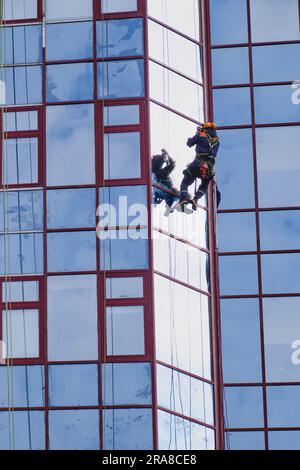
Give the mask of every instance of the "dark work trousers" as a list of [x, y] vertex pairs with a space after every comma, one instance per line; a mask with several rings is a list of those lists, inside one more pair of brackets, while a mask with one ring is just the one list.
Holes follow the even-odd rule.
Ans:
[[206, 193], [211, 177], [209, 174], [206, 178], [202, 178], [202, 175], [200, 169], [200, 165], [199, 161], [195, 159], [187, 168], [184, 172], [184, 177], [181, 184], [180, 188], [180, 192], [181, 200], [184, 200], [189, 198], [188, 190], [189, 186], [193, 184], [198, 178], [201, 179], [201, 183], [198, 188], [195, 194], [195, 199], [198, 200]]

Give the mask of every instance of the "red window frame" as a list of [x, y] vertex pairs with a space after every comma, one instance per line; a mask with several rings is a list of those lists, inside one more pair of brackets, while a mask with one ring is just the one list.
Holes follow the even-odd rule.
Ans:
[[[132, 271], [128, 272], [124, 271], [112, 271], [105, 273], [100, 273], [100, 285], [103, 295], [103, 305], [100, 313], [101, 329], [103, 332], [103, 337], [101, 343], [102, 348], [101, 353], [101, 359], [103, 363], [128, 362], [147, 362], [151, 361], [151, 346], [150, 341], [151, 331], [150, 327], [151, 323], [150, 292], [150, 276], [149, 271]], [[122, 307], [124, 306], [142, 306], [144, 309], [144, 340], [145, 350], [143, 355], [107, 355], [106, 342], [107, 335], [106, 320], [106, 307]], [[112, 299], [106, 299], [106, 279], [111, 278], [124, 278], [126, 277], [143, 277], [143, 282], [144, 296], [140, 298]]]
[[[2, 277], [0, 280], [0, 340], [3, 340], [3, 319], [2, 314], [6, 309], [7, 303], [9, 306], [9, 310], [38, 310], [39, 314], [39, 319], [38, 323], [39, 329], [38, 335], [39, 347], [39, 357], [33, 358], [10, 358], [9, 362], [14, 365], [31, 364], [43, 364], [45, 359], [45, 349], [44, 334], [45, 326], [44, 305], [44, 301], [43, 278], [38, 276], [34, 276], [18, 277], [14, 276], [7, 279]], [[10, 302], [3, 302], [2, 295], [2, 289], [3, 283], [16, 282], [18, 281], [36, 281], [40, 284], [38, 288], [39, 296], [38, 301]], [[9, 360], [5, 359], [5, 364], [7, 364]]]
[[144, 7], [144, 3], [146, 3], [142, 0], [137, 0], [137, 10], [135, 11], [116, 12], [114, 13], [102, 13], [102, 1], [100, 0], [94, 0], [94, 16], [97, 20], [114, 19], [114, 18], [119, 19], [133, 17], [138, 17], [143, 15]]
[[31, 18], [16, 19], [8, 20], [3, 21], [4, 25], [19, 24], [36, 22], [41, 22], [43, 17], [43, 0], [36, 0], [37, 4], [37, 17]]
[[[3, 134], [2, 123], [2, 119], [0, 123], [1, 140], [1, 144], [2, 144], [2, 139], [7, 140], [13, 139], [32, 138], [37, 138], [38, 142], [38, 153], [37, 164], [38, 168], [37, 181], [36, 183], [5, 184], [5, 187], [9, 189], [12, 188], [32, 188], [41, 187], [43, 184], [43, 136], [42, 113], [42, 108], [34, 106], [32, 107], [19, 107], [8, 108], [4, 108], [3, 113], [10, 113], [31, 111], [35, 111], [38, 113], [37, 126], [37, 130], [13, 131], [5, 131]], [[3, 145], [1, 145], [0, 148], [0, 186], [4, 185], [2, 172], [3, 164]]]
[[[95, 117], [96, 139], [96, 159], [98, 167], [97, 172], [98, 186], [118, 186], [141, 185], [146, 185], [148, 181], [148, 174], [149, 168], [148, 161], [145, 131], [146, 115], [145, 116], [146, 111], [145, 100], [133, 99], [131, 100], [106, 100], [104, 106], [102, 101], [101, 103], [97, 103]], [[140, 155], [141, 175], [139, 178], [121, 179], [114, 179], [110, 180], [104, 179], [104, 135], [108, 133], [125, 133], [128, 132], [139, 132], [140, 136]], [[120, 106], [123, 105], [139, 105], [140, 109], [140, 124], [134, 125], [108, 126], [104, 126], [104, 109], [102, 108], [109, 106]]]

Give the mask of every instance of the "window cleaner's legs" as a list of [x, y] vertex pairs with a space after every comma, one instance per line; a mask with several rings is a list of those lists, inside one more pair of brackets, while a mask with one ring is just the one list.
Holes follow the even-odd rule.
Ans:
[[196, 176], [189, 170], [185, 170], [184, 173], [184, 177], [181, 184], [180, 189], [180, 203], [189, 202], [190, 202], [190, 197], [188, 189], [190, 185], [191, 185], [195, 182], [196, 178]]

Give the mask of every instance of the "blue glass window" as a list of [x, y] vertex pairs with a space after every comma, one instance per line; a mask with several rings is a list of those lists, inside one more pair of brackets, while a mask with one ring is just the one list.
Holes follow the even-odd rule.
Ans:
[[143, 22], [142, 18], [133, 18], [129, 19], [119, 19], [97, 22], [97, 57], [111, 57], [134, 56], [143, 55]]
[[212, 49], [212, 61], [213, 83], [215, 85], [223, 85], [244, 84], [249, 83], [249, 59], [248, 48], [244, 47], [240, 47], [236, 48], [230, 48]]
[[40, 356], [39, 344], [39, 311], [31, 309], [15, 310], [2, 310], [2, 322], [3, 340], [6, 345], [6, 352], [5, 357], [16, 359], [20, 358], [24, 358], [28, 359], [37, 358]]
[[268, 423], [270, 427], [298, 427], [300, 419], [300, 386], [295, 386], [292, 385], [288, 386], [279, 386], [267, 387], [267, 397]]
[[[12, 401], [15, 407], [42, 407], [45, 405], [44, 398], [44, 389], [45, 385], [44, 374], [44, 370], [43, 366], [15, 366], [12, 368], [13, 396]], [[7, 367], [0, 367], [0, 381], [1, 385], [0, 392], [0, 407], [7, 408], [11, 405], [8, 396], [8, 378]]]
[[218, 245], [220, 253], [221, 252], [255, 251], [257, 246], [256, 241], [256, 222], [254, 213], [240, 212], [242, 213], [223, 213], [218, 215]]
[[3, 123], [3, 127], [5, 131], [10, 132], [20, 131], [33, 130], [38, 130], [38, 115], [37, 111], [20, 111], [18, 112], [10, 112], [4, 113]]
[[147, 230], [120, 230], [118, 231], [111, 230], [107, 231], [101, 231], [100, 246], [100, 262], [101, 270], [120, 270], [143, 269], [147, 269], [149, 263], [148, 256], [148, 234]]
[[39, 301], [39, 281], [10, 281], [3, 282], [2, 287], [2, 302], [34, 302]]
[[140, 136], [139, 132], [131, 132], [127, 133], [115, 133], [105, 134], [104, 143], [104, 175], [105, 179], [122, 179], [139, 178], [141, 175], [141, 161]]
[[254, 88], [255, 110], [256, 122], [257, 124], [272, 123], [295, 122], [300, 122], [300, 106], [295, 104], [293, 101], [293, 90], [290, 85], [280, 85], [278, 86], [263, 86]]
[[5, 83], [6, 96], [5, 100], [7, 105], [37, 104], [42, 103], [42, 67], [38, 66], [23, 66], [19, 67], [6, 67], [3, 73], [3, 79]]
[[92, 271], [96, 269], [96, 237], [94, 231], [90, 232], [83, 231], [81, 232], [68, 232], [48, 233], [47, 239], [48, 251], [48, 271], [53, 272]]
[[225, 404], [227, 411], [227, 426], [230, 428], [253, 428], [264, 427], [263, 404], [263, 400], [262, 389], [259, 387], [225, 387]]
[[49, 413], [49, 430], [50, 450], [99, 450], [99, 410], [51, 410]]
[[210, 4], [211, 26], [212, 44], [229, 44], [246, 43], [248, 42], [247, 11], [247, 4], [246, 0], [211, 0]]
[[294, 254], [280, 254], [262, 255], [261, 261], [262, 263], [262, 278], [263, 292], [264, 294], [277, 293], [299, 293], [300, 271], [300, 253], [296, 253]]
[[52, 20], [63, 20], [84, 19], [88, 19], [93, 17], [93, 0], [84, 0], [84, 2], [81, 0], [64, 0], [63, 2], [60, 0], [46, 0], [46, 17], [47, 21]]
[[219, 126], [243, 125], [251, 123], [251, 113], [250, 92], [249, 88], [243, 88], [217, 89], [213, 91], [214, 105], [214, 119]]
[[295, 382], [299, 381], [300, 352], [300, 342], [298, 332], [300, 328], [300, 320], [299, 315], [300, 301], [299, 297], [290, 297], [279, 298], [263, 298], [264, 326], [265, 356], [267, 382]]
[[241, 129], [239, 130], [228, 130], [219, 132], [221, 144], [217, 159], [217, 174], [218, 186], [222, 196], [221, 200], [220, 209], [232, 209], [253, 208], [255, 204], [254, 197], [253, 155], [252, 140], [252, 134], [250, 129]]
[[300, 450], [300, 431], [273, 431], [268, 433], [269, 447], [270, 450]]
[[13, 234], [8, 236], [5, 243], [4, 235], [0, 235], [0, 274], [5, 275], [5, 257], [7, 260], [7, 244], [10, 248], [10, 257], [7, 268], [8, 274], [38, 274], [43, 273], [43, 234], [25, 233], [27, 234]]
[[142, 59], [130, 60], [110, 61], [98, 64], [98, 98], [111, 98], [140, 97], [144, 96], [144, 62]]
[[3, 167], [3, 181], [7, 184], [33, 184], [38, 182], [38, 138], [19, 138], [17, 139], [9, 139], [4, 141], [5, 145], [5, 155]]
[[[5, 192], [5, 203], [3, 200], [3, 192], [0, 193], [0, 231], [17, 231], [30, 230], [34, 231], [43, 229], [43, 193], [40, 189], [35, 191], [17, 191]], [[4, 206], [6, 209], [6, 217], [4, 220], [3, 212]]]
[[272, 211], [260, 212], [260, 234], [261, 250], [278, 250], [299, 249], [300, 223], [300, 211], [291, 211]]
[[107, 351], [107, 355], [111, 356], [136, 355], [141, 355], [145, 354], [144, 309], [142, 306], [123, 306], [119, 307], [106, 307], [106, 321], [107, 337], [106, 341]]
[[111, 13], [135, 11], [137, 10], [137, 0], [98, 0], [101, 1], [101, 9], [102, 13]]
[[73, 23], [68, 23], [46, 24], [46, 61], [86, 59], [93, 58], [93, 22], [71, 22]]
[[107, 126], [136, 125], [140, 123], [140, 118], [139, 105], [124, 105], [120, 106], [104, 106], [104, 125]]
[[4, 20], [8, 20], [31, 19], [35, 19], [37, 16], [37, 0], [4, 0], [4, 6], [3, 4], [4, 9], [3, 16]]
[[[13, 450], [45, 450], [45, 413], [42, 411], [13, 411], [14, 429], [14, 446]], [[9, 436], [11, 431], [11, 412], [0, 412], [0, 450], [12, 450], [12, 444], [9, 440]]]
[[222, 295], [236, 295], [257, 294], [258, 290], [257, 256], [252, 255], [236, 255], [234, 256], [222, 256], [219, 258], [220, 274], [220, 286]]
[[144, 286], [143, 288], [144, 281], [143, 277], [115, 277], [113, 278], [106, 278], [106, 298], [109, 299], [139, 298], [143, 298], [144, 294]]
[[97, 311], [97, 289], [96, 276], [92, 275], [77, 275], [73, 276], [48, 276], [48, 355], [50, 361], [70, 361], [97, 360], [98, 354]]
[[260, 323], [258, 299], [227, 299], [221, 301], [222, 350], [223, 365], [224, 383], [245, 383], [258, 382], [262, 381], [261, 362]]
[[47, 193], [47, 226], [51, 229], [71, 228], [90, 227], [95, 227], [96, 208], [95, 195], [95, 189], [64, 189], [62, 190], [49, 190]]
[[78, 104], [80, 105], [56, 106], [47, 106], [46, 125], [47, 163], [47, 184], [50, 186], [61, 186], [76, 185], [93, 184], [95, 180], [95, 165], [94, 106], [91, 104]]
[[114, 450], [143, 450], [152, 449], [153, 445], [152, 430], [152, 409], [115, 409], [113, 410], [104, 410], [103, 423], [104, 448]]
[[226, 450], [265, 450], [265, 437], [264, 432], [258, 431], [246, 431], [242, 432], [226, 432]]
[[298, 0], [285, 0], [284, 7], [285, 14], [282, 13], [282, 3], [277, 0], [251, 0], [250, 4], [251, 10], [251, 20], [252, 42], [266, 42], [290, 40], [295, 40], [300, 39], [299, 30], [299, 17]]
[[98, 406], [98, 368], [97, 364], [64, 364], [62, 365], [50, 365], [48, 370], [49, 376], [49, 402], [50, 406]]
[[104, 364], [102, 370], [102, 393], [105, 406], [106, 405], [150, 405], [152, 401], [151, 386], [151, 367], [149, 363], [116, 363], [114, 364]]
[[46, 85], [47, 91], [47, 102], [72, 101], [80, 101], [93, 99], [93, 63], [75, 63], [73, 64], [65, 64], [47, 65], [46, 69], [47, 81]]
[[[292, 81], [300, 77], [300, 66], [298, 61], [293, 59], [299, 56], [300, 50], [300, 44], [280, 44], [278, 45], [258, 46], [252, 48], [253, 60], [253, 64], [254, 82], [258, 83], [261, 82], [277, 82]], [[278, 59], [280, 56], [280, 62]]]
[[40, 25], [32, 25], [26, 26], [5, 27], [5, 55], [4, 64], [20, 64], [41, 62], [42, 58], [42, 30]]

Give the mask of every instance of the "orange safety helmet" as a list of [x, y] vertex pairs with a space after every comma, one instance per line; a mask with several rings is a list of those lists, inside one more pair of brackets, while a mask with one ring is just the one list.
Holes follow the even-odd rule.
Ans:
[[211, 128], [215, 130], [217, 126], [216, 125], [214, 122], [206, 122], [203, 124], [203, 128], [206, 129]]

